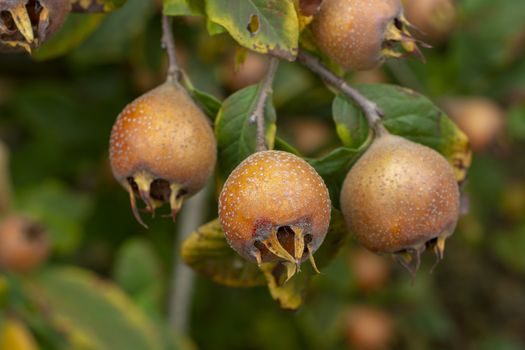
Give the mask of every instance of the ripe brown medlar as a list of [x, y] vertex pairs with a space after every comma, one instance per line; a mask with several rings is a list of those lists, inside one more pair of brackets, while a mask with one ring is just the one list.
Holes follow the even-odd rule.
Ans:
[[387, 133], [376, 138], [370, 147], [349, 172], [344, 182], [341, 194], [341, 208], [349, 229], [360, 243], [373, 252], [394, 254], [398, 261], [413, 274], [419, 268], [420, 254], [427, 247], [433, 247], [439, 261], [443, 256], [445, 241], [454, 231], [459, 216], [460, 204], [459, 189], [453, 168], [442, 155], [430, 148]]
[[27, 272], [38, 266], [48, 257], [50, 250], [49, 238], [44, 228], [39, 224], [24, 216], [14, 214], [10, 214], [4, 218], [0, 224], [0, 267], [7, 270], [17, 272]]
[[16, 52], [25, 51], [29, 53], [34, 49], [40, 46], [61, 27], [67, 15], [71, 9], [70, 0], [2, 0], [0, 3], [0, 51], [12, 51]]
[[326, 55], [347, 70], [368, 70], [378, 67], [388, 57], [403, 57], [409, 54], [416, 54], [422, 56], [415, 40], [407, 29], [410, 25], [403, 15], [403, 9], [400, 0], [369, 0], [365, 1], [343, 0], [324, 0], [311, 26], [313, 35], [318, 46]]
[[125, 107], [117, 119], [112, 129], [110, 141], [110, 160], [113, 173], [115, 177], [129, 193], [133, 214], [139, 222], [146, 227], [137, 210], [135, 196], [139, 195], [147, 206], [147, 210], [153, 214], [156, 208], [167, 202], [170, 204], [173, 219], [180, 208], [184, 199], [201, 190], [212, 174], [216, 163], [216, 142], [209, 120], [191, 98], [185, 89], [177, 83], [167, 82], [141, 96]]
[[315, 261], [312, 254], [317, 250], [325, 238], [330, 220], [331, 204], [327, 188], [320, 176], [306, 161], [290, 153], [279, 151], [264, 151], [255, 153], [243, 161], [231, 174], [224, 185], [219, 198], [219, 218], [227, 240], [233, 249], [245, 258], [260, 264], [266, 262], [283, 262], [287, 265], [289, 279], [299, 268], [301, 263], [308, 258], [316, 271]]

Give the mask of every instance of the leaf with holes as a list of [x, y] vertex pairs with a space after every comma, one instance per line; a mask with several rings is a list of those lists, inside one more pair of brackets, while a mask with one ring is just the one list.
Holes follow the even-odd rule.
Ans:
[[[467, 136], [450, 120], [448, 116], [423, 95], [409, 89], [393, 85], [381, 84], [368, 84], [355, 87], [365, 96], [375, 102], [384, 113], [383, 124], [390, 132], [430, 147], [444, 155], [454, 167], [458, 181], [464, 180], [471, 161], [471, 153]], [[334, 118], [337, 124], [338, 133], [345, 144], [349, 144], [355, 147], [357, 143], [366, 141], [364, 135], [368, 134], [368, 125], [363, 122], [362, 111], [352, 102], [345, 97], [337, 96], [334, 105]]]
[[[236, 92], [224, 101], [215, 121], [215, 132], [217, 138], [219, 157], [222, 161], [218, 163], [220, 174], [225, 180], [233, 169], [251, 154], [255, 152], [256, 146], [256, 123], [251, 120], [257, 101], [260, 85], [253, 85]], [[271, 150], [275, 141], [276, 127], [275, 123], [276, 119], [276, 114], [271, 99], [270, 94], [265, 109], [266, 135], [267, 144]]]
[[294, 60], [298, 50], [299, 24], [296, 11], [292, 1], [272, 0], [206, 0], [206, 11], [210, 20], [226, 28], [232, 37], [240, 44], [249, 49], [263, 53], [270, 53], [285, 59]]
[[216, 283], [234, 287], [248, 287], [264, 285], [265, 281], [263, 276], [257, 265], [242, 258], [228, 245], [218, 219], [215, 219], [209, 223], [200, 227], [197, 231], [192, 233], [184, 242], [181, 249], [182, 260], [196, 271], [207, 276]]

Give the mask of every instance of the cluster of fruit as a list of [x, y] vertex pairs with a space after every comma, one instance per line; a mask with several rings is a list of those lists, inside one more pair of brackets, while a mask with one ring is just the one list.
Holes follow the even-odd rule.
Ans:
[[[459, 190], [452, 167], [439, 153], [427, 147], [383, 131], [376, 133], [372, 144], [346, 176], [340, 196], [341, 208], [349, 229], [362, 244], [373, 252], [394, 254], [402, 264], [413, 272], [419, 266], [419, 254], [428, 247], [434, 249], [438, 258], [442, 258], [445, 240], [454, 230], [460, 210]], [[290, 153], [278, 151], [262, 151], [251, 155], [234, 170], [224, 184], [219, 200], [219, 216], [227, 241], [240, 255], [259, 264], [278, 261], [291, 267], [292, 274], [299, 270], [302, 262], [308, 259], [317, 271], [313, 254], [321, 245], [328, 231], [332, 207], [328, 191], [324, 181], [304, 159]], [[128, 192], [134, 216], [145, 227], [134, 199], [138, 196], [146, 203], [146, 210], [152, 214], [164, 203], [169, 203], [174, 219], [184, 199], [202, 189], [215, 170], [217, 148], [213, 130], [206, 116], [180, 83], [170, 79], [165, 83], [140, 97], [123, 109], [113, 127], [110, 143], [110, 158], [113, 174]], [[420, 54], [418, 47], [422, 42], [414, 38], [408, 30], [411, 25], [404, 16], [401, 0], [325, 0], [313, 11], [315, 15], [310, 29], [321, 52], [347, 70], [368, 70], [381, 65], [386, 58]], [[71, 7], [58, 1], [41, 0], [27, 2], [11, 1], [0, 6], [0, 10], [12, 16], [0, 18], [1, 44], [28, 50], [39, 45], [47, 35], [59, 27]], [[25, 240], [39, 246], [38, 259], [44, 258], [49, 247], [40, 244], [41, 231], [20, 218], [5, 219], [0, 231], [6, 242], [15, 242], [13, 232], [22, 232]], [[429, 11], [407, 3], [410, 12]], [[9, 260], [0, 253], [0, 260]]]
[[[413, 257], [430, 246], [442, 258], [445, 239], [453, 232], [459, 215], [459, 191], [452, 167], [439, 153], [427, 147], [385, 132], [376, 135], [373, 143], [347, 175], [341, 194], [341, 208], [349, 229], [362, 244], [374, 252], [396, 254], [402, 264], [410, 266]], [[224, 184], [219, 199], [219, 218], [228, 242], [244, 258], [259, 263], [280, 261], [291, 267], [293, 275], [307, 259], [316, 268], [313, 254], [323, 242], [330, 222], [331, 202], [327, 188], [322, 179], [306, 161], [291, 153], [270, 150], [253, 153], [234, 170]], [[146, 203], [146, 210], [152, 213], [163, 203], [169, 203], [174, 218], [185, 198], [201, 190], [214, 171], [216, 160], [216, 144], [213, 131], [207, 118], [183, 87], [178, 82], [168, 81], [130, 103], [118, 117], [111, 134], [110, 157], [114, 175], [129, 193], [133, 212], [138, 221], [144, 225], [134, 201], [137, 195]], [[361, 70], [376, 67], [387, 57], [400, 57], [408, 53], [418, 53], [417, 40], [410, 35], [400, 0], [353, 1], [345, 0], [324, 0], [321, 5], [312, 24], [312, 31], [321, 50], [345, 69]]]

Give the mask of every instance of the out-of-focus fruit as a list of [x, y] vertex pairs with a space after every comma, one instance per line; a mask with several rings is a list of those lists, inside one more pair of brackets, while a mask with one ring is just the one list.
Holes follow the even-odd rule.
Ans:
[[227, 61], [222, 70], [222, 78], [225, 85], [230, 90], [235, 91], [239, 90], [250, 85], [258, 83], [265, 75], [267, 68], [267, 64], [262, 55], [251, 51], [244, 51], [244, 54], [240, 61], [236, 62], [236, 58], [229, 56]]
[[464, 98], [455, 98], [445, 101], [444, 105], [450, 116], [458, 126], [468, 137], [473, 150], [477, 152], [484, 150], [492, 144], [503, 135], [505, 124], [505, 114], [501, 107], [491, 100], [483, 97], [466, 97]]
[[456, 18], [456, 8], [453, 0], [403, 0], [407, 19], [418, 29], [415, 34], [426, 41], [434, 43], [442, 41], [450, 33], [454, 26]]
[[362, 350], [377, 350], [388, 349], [392, 342], [394, 334], [394, 327], [391, 317], [383, 311], [372, 307], [356, 305], [351, 308], [346, 317], [345, 334], [347, 343], [351, 349]]
[[442, 258], [446, 239], [453, 233], [459, 216], [460, 198], [458, 185], [452, 167], [442, 155], [427, 147], [397, 136], [386, 134], [376, 138], [370, 147], [349, 172], [344, 182], [341, 194], [341, 204], [342, 212], [349, 228], [359, 242], [372, 251], [380, 253], [393, 253], [400, 263], [413, 274], [419, 268], [420, 254], [427, 247], [433, 247], [439, 260]]
[[232, 248], [245, 258], [258, 263], [279, 261], [287, 264], [289, 278], [299, 269], [301, 262], [309, 258], [316, 270], [313, 254], [319, 247], [325, 238], [330, 220], [331, 204], [327, 189], [322, 179], [310, 165], [300, 158], [290, 153], [278, 151], [266, 151], [253, 154], [242, 162], [229, 176], [222, 190], [219, 200], [219, 218], [226, 237]]
[[26, 217], [14, 214], [10, 214], [4, 218], [0, 224], [0, 267], [7, 270], [21, 273], [30, 271], [40, 265], [48, 257], [50, 250], [49, 238], [43, 227]]
[[334, 136], [332, 130], [329, 125], [321, 120], [311, 118], [303, 117], [301, 118], [295, 118], [287, 122], [285, 126], [287, 134], [289, 134], [292, 140], [292, 144], [298, 149], [301, 154], [309, 155], [327, 145]]
[[365, 249], [359, 248], [358, 249], [352, 250], [349, 259], [351, 271], [359, 289], [367, 292], [376, 291], [385, 285], [388, 281], [390, 272], [387, 264], [383, 258]]
[[145, 226], [136, 207], [135, 196], [139, 195], [147, 205], [147, 210], [154, 213], [155, 209], [166, 202], [170, 203], [173, 219], [180, 208], [184, 199], [201, 190], [212, 174], [216, 163], [216, 141], [208, 119], [183, 88], [175, 83], [168, 82], [141, 96], [125, 107], [117, 119], [112, 130], [110, 142], [110, 159], [113, 173], [115, 177], [129, 193], [133, 212], [137, 220]]

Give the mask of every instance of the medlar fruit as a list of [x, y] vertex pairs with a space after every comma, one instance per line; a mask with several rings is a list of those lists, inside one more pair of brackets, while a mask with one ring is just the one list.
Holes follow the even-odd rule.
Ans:
[[167, 82], [162, 85], [141, 96], [125, 107], [118, 117], [112, 129], [110, 141], [110, 160], [113, 173], [115, 177], [129, 193], [133, 215], [143, 226], [147, 227], [142, 220], [136, 207], [135, 196], [139, 195], [146, 204], [149, 212], [154, 213], [155, 209], [167, 201], [170, 205], [173, 219], [180, 208], [184, 199], [201, 190], [212, 174], [216, 163], [216, 142], [209, 120], [191, 98], [184, 88], [177, 83]]
[[50, 249], [49, 239], [46, 231], [41, 225], [24, 216], [14, 214], [10, 214], [4, 218], [0, 224], [0, 267], [10, 271], [19, 272], [27, 272], [38, 266], [49, 256]]
[[[318, 46], [326, 55], [347, 70], [367, 70], [375, 68], [382, 64], [386, 57], [402, 57], [412, 53], [421, 55], [416, 41], [411, 35], [407, 28], [410, 25], [403, 15], [403, 8], [399, 0], [369, 0], [365, 1], [345, 0], [324, 0], [311, 26], [313, 35]], [[400, 45], [405, 52], [399, 49]]]
[[393, 253], [400, 263], [413, 274], [418, 269], [420, 253], [427, 247], [432, 247], [435, 251], [439, 261], [443, 256], [445, 240], [453, 233], [459, 216], [460, 204], [459, 188], [452, 167], [442, 155], [432, 149], [397, 136], [386, 134], [376, 138], [374, 142], [348, 173], [344, 182], [341, 194], [341, 204], [342, 212], [349, 228], [359, 242], [371, 251], [379, 253]]
[[285, 262], [289, 268], [289, 277], [299, 270], [301, 262], [308, 259], [316, 270], [313, 254], [319, 247], [323, 241], [327, 232], [330, 220], [331, 204], [327, 188], [320, 176], [306, 161], [290, 153], [279, 151], [264, 151], [253, 154], [242, 162], [229, 176], [220, 194], [219, 201], [219, 218], [227, 240], [233, 249], [245, 258], [260, 264], [264, 262]]

